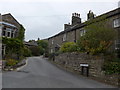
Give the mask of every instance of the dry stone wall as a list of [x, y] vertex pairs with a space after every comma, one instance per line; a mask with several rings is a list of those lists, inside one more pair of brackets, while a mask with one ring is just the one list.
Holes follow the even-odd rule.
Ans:
[[80, 64], [88, 64], [89, 66], [89, 77], [91, 77], [98, 80], [109, 83], [110, 84], [117, 85], [118, 87], [119, 83], [119, 79], [118, 81], [119, 75], [105, 75], [104, 71], [102, 69], [104, 63], [104, 59], [103, 55], [95, 56], [89, 55], [85, 53], [78, 53], [74, 52], [72, 53], [64, 53], [57, 56], [55, 56], [55, 58], [54, 62], [56, 62], [56, 63], [61, 65], [62, 66], [66, 67], [67, 69], [71, 69], [76, 72], [79, 72], [77, 73], [81, 74], [82, 66], [81, 68]]

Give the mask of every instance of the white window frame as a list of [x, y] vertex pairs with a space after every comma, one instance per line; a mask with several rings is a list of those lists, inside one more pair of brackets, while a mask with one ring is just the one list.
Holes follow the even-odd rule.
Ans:
[[119, 27], [120, 27], [120, 18], [116, 18], [118, 19], [114, 19], [113, 22], [113, 26], [114, 28]]
[[63, 36], [63, 41], [66, 41], [67, 39], [67, 37], [66, 32]]
[[51, 49], [51, 53], [53, 53], [53, 49]]
[[115, 40], [115, 47], [116, 51], [118, 49], [120, 49], [118, 46], [119, 44], [120, 46], [120, 40]]
[[54, 40], [52, 40], [52, 44], [54, 44]]
[[80, 31], [80, 36], [84, 36], [86, 32], [86, 31], [87, 30], [83, 29], [81, 30]]
[[[10, 38], [11, 38], [11, 31], [7, 31], [6, 34], [7, 37]], [[8, 34], [9, 32], [10, 36], [8, 36]]]

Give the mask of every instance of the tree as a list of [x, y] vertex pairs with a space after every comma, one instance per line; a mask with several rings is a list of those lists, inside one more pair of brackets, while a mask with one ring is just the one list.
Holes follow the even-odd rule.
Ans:
[[81, 36], [79, 40], [78, 39], [78, 44], [81, 48], [81, 50], [83, 50], [92, 54], [101, 53], [105, 52], [113, 43], [116, 35], [116, 33], [113, 29], [108, 27], [106, 23], [107, 21], [105, 18], [101, 20], [101, 18], [99, 19], [102, 21], [97, 22], [99, 21], [93, 21], [92, 23], [90, 22], [86, 23], [87, 25], [85, 28], [86, 32], [84, 36]]
[[44, 40], [38, 40], [37, 43], [38, 43], [38, 47], [39, 47], [42, 53], [47, 53], [48, 51], [48, 42]]
[[32, 46], [28, 48], [30, 49], [33, 56], [39, 56], [41, 53], [41, 49], [37, 46]]
[[40, 46], [45, 49], [46, 48], [48, 47], [48, 42], [44, 40], [38, 40], [37, 42], [39, 46]]

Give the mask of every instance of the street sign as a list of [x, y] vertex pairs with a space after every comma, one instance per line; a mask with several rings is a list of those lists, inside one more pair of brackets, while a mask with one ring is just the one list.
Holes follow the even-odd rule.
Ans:
[[80, 66], [88, 67], [90, 65], [86, 64], [80, 64]]

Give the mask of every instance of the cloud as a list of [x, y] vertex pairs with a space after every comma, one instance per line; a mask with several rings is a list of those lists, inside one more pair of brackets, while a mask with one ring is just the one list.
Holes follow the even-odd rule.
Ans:
[[[92, 10], [95, 14], [99, 15], [107, 12], [116, 8], [118, 4], [115, 2], [105, 2], [107, 3], [101, 2], [74, 2], [76, 1], [72, 2], [60, 2], [62, 3], [54, 2], [38, 2], [35, 0], [9, 0], [5, 0], [2, 2], [0, 2], [0, 10], [2, 14], [7, 13], [11, 13], [26, 29], [26, 34], [25, 38], [26, 40], [33, 39], [37, 39], [38, 37], [44, 39], [56, 34], [57, 33], [63, 30], [63, 25], [66, 23], [71, 22], [71, 14], [75, 12], [77, 12], [81, 14], [82, 21], [86, 20], [87, 14], [89, 10]], [[9, 2], [5, 2], [5, 1], [7, 1]], [[60, 0], [55, 0], [58, 1]], [[42, 0], [38, 0], [40, 1]]]

